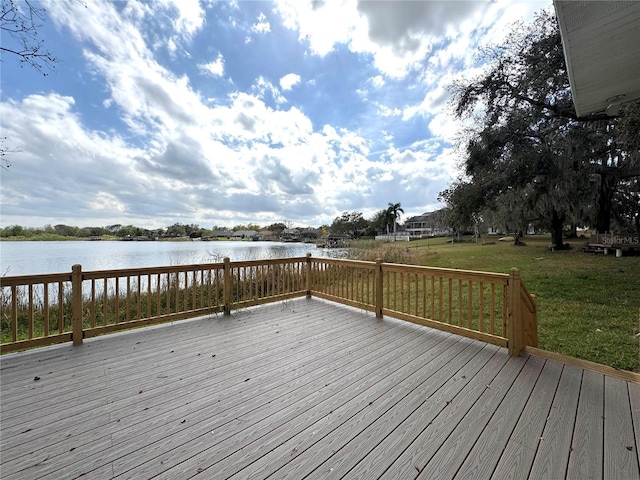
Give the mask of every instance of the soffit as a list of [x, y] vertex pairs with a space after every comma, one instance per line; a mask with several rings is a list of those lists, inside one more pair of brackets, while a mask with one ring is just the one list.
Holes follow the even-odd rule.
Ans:
[[640, 98], [640, 1], [573, 1], [555, 0], [554, 3], [560, 28], [570, 83], [577, 115], [581, 117], [589, 114], [606, 112], [615, 115], [622, 104]]

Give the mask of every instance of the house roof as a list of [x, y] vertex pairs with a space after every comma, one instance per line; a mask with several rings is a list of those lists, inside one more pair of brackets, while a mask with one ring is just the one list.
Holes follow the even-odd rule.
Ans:
[[580, 117], [596, 113], [605, 113], [616, 116], [622, 104], [640, 98], [640, 2], [636, 0], [630, 1], [575, 1], [553, 0], [559, 24], [570, 83], [577, 115]]
[[231, 236], [233, 232], [229, 230], [213, 230], [212, 232], [212, 236], [222, 236], [226, 237]]
[[415, 223], [424, 222], [428, 220], [431, 214], [427, 213], [420, 215], [411, 217], [405, 220], [405, 224], [410, 223]]
[[233, 236], [243, 236], [247, 237], [250, 236], [254, 236], [258, 234], [256, 231], [252, 230], [240, 230], [233, 232]]
[[442, 220], [442, 210], [438, 210], [436, 211], [423, 213], [422, 215], [414, 216], [409, 218], [405, 221], [405, 225], [409, 223], [435, 222], [438, 222]]

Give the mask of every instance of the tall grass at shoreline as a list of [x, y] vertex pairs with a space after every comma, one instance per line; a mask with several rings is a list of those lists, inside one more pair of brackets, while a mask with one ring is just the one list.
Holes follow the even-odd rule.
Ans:
[[[220, 312], [224, 309], [224, 282], [221, 269], [198, 272], [191, 271], [124, 277], [114, 277], [92, 281], [86, 280], [83, 285], [83, 330], [123, 324], [133, 326], [136, 321], [172, 316], [194, 311]], [[42, 284], [15, 287], [15, 297], [17, 316], [15, 340], [19, 341], [72, 332], [72, 312], [71, 281], [49, 283], [46, 292]], [[297, 264], [279, 265], [261, 265], [257, 268], [241, 267], [232, 271], [230, 282], [231, 289], [229, 301], [231, 309], [268, 297], [275, 297], [301, 290], [305, 275]], [[9, 343], [15, 341], [12, 326], [12, 292], [10, 287], [3, 287], [0, 291], [0, 343]]]
[[[202, 292], [192, 287], [182, 288], [175, 284], [169, 286], [166, 282], [151, 292], [137, 290], [136, 284], [128, 297], [122, 291], [117, 296], [112, 285], [107, 294], [101, 293], [94, 295], [84, 293], [83, 298], [83, 328], [87, 329], [118, 324], [141, 318], [158, 316], [174, 312], [180, 311], [191, 298], [201, 301]], [[36, 290], [31, 308], [29, 306], [27, 288], [20, 288], [18, 294], [17, 325], [16, 340], [22, 340], [72, 332], [72, 303], [70, 285], [67, 281], [61, 299], [58, 295], [58, 285], [52, 286], [53, 291], [45, 301], [41, 291]], [[12, 341], [11, 314], [11, 300], [4, 288], [0, 294], [0, 343], [8, 343]]]

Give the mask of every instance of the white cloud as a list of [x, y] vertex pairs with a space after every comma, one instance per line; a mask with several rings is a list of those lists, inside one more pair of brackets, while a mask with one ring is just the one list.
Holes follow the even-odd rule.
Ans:
[[459, 39], [454, 47], [447, 53], [450, 61], [454, 56], [464, 58], [476, 51], [477, 45], [470, 38], [478, 28], [482, 30], [488, 42], [503, 40], [509, 25], [520, 18], [530, 18], [534, 12], [550, 3], [546, 0], [527, 2], [508, 0], [497, 0], [493, 2], [432, 0], [428, 1], [362, 1], [352, 0], [305, 2], [294, 0], [277, 0], [277, 9], [286, 27], [298, 31], [300, 41], [308, 41], [311, 52], [323, 56], [332, 51], [336, 44], [345, 44], [352, 52], [373, 55], [375, 65], [379, 71], [392, 78], [401, 79], [413, 70], [420, 69], [424, 60], [440, 50], [434, 47], [444, 39], [455, 37]]
[[383, 87], [386, 83], [384, 79], [381, 75], [377, 75], [377, 76], [370, 78], [369, 81], [374, 87], [379, 88]]
[[113, 195], [107, 192], [101, 191], [95, 195], [94, 201], [89, 205], [95, 210], [102, 210], [111, 213], [121, 213], [125, 212], [125, 205], [120, 201]]
[[[404, 113], [403, 112], [402, 110], [396, 107], [392, 108], [390, 108], [387, 106], [380, 104], [378, 104], [378, 110], [377, 112], [380, 116], [385, 117], [400, 116]], [[408, 118], [404, 118], [405, 120]]]
[[350, 39], [355, 28], [363, 22], [357, 12], [355, 0], [337, 0], [325, 2], [320, 1], [314, 2], [302, 2], [298, 0], [278, 0], [276, 9], [283, 19], [284, 26], [292, 30], [297, 30], [301, 41], [308, 41], [311, 52], [323, 56], [332, 51], [336, 43], [349, 43]]
[[268, 33], [272, 30], [270, 24], [267, 20], [266, 16], [261, 12], [258, 17], [258, 21], [252, 25], [251, 30], [256, 33]]
[[222, 54], [218, 54], [217, 58], [213, 61], [205, 64], [199, 64], [198, 67], [202, 72], [210, 75], [215, 77], [219, 77], [223, 76], [224, 72], [224, 59]]
[[200, 4], [199, 0], [155, 0], [153, 7], [157, 7], [159, 3], [164, 6], [169, 12], [174, 11], [178, 13], [172, 20], [173, 25], [175, 30], [178, 35], [185, 38], [189, 38], [195, 34], [204, 24], [205, 13]]
[[286, 98], [282, 95], [277, 87], [270, 82], [265, 79], [264, 77], [260, 76], [252, 86], [252, 90], [258, 97], [262, 99], [266, 99], [269, 97], [278, 104], [282, 104], [287, 102]]
[[301, 81], [301, 77], [296, 74], [290, 73], [280, 78], [280, 85], [282, 90], [286, 91], [290, 90]]

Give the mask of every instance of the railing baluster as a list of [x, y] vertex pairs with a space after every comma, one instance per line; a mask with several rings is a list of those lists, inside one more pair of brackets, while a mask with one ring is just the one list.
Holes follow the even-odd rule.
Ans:
[[439, 282], [439, 316], [438, 320], [443, 323], [443, 279], [440, 275], [438, 278]]
[[91, 328], [96, 328], [96, 283], [95, 279], [91, 279], [91, 291], [90, 314], [90, 324]]
[[202, 280], [198, 281], [198, 270], [194, 268], [193, 273], [193, 278], [192, 305], [192, 309], [194, 310], [198, 309], [198, 305], [197, 300], [202, 298]]
[[187, 311], [189, 308], [189, 278], [188, 271], [181, 272], [184, 278], [184, 287], [178, 286], [178, 289], [183, 289], [183, 304], [181, 310], [179, 307], [176, 312], [177, 313], [183, 311]]
[[33, 284], [29, 284], [28, 287], [28, 338], [31, 339], [33, 338], [34, 330], [34, 319], [33, 296]]
[[16, 285], [11, 285], [11, 297], [12, 295], [11, 304], [11, 337], [13, 342], [16, 342], [18, 337], [18, 320], [18, 289]]
[[457, 285], [458, 293], [458, 326], [462, 326], [462, 312], [463, 308], [462, 301], [462, 280], [458, 278], [458, 287]]
[[58, 334], [62, 334], [64, 331], [64, 293], [63, 282], [58, 282]]
[[503, 291], [502, 296], [503, 300], [502, 317], [502, 333], [501, 331], [502, 336], [507, 336], [507, 328], [508, 306], [508, 286], [505, 284], [503, 287]]
[[479, 314], [478, 327], [479, 331], [484, 331], [484, 284], [481, 280], [479, 283]]
[[103, 284], [103, 294], [102, 298], [103, 306], [103, 312], [102, 325], [105, 326], [107, 325], [108, 313], [108, 279], [104, 277]]
[[419, 298], [419, 276], [416, 274], [414, 274], [414, 278], [415, 282], [414, 284], [415, 288], [414, 287], [415, 303], [415, 311], [414, 313], [416, 317], [419, 316], [419, 307], [420, 303]]
[[435, 319], [435, 276], [432, 275], [430, 278], [431, 288], [431, 319]]
[[468, 292], [468, 328], [471, 329], [473, 328], [472, 322], [473, 318], [473, 287], [472, 280], [468, 280], [467, 284]]
[[50, 325], [49, 324], [50, 320], [49, 301], [49, 283], [45, 281], [44, 286], [44, 290], [43, 294], [44, 300], [44, 312], [43, 316], [44, 328], [44, 336], [47, 337], [49, 336], [49, 329]]
[[159, 316], [162, 314], [161, 307], [161, 277], [161, 273], [158, 273], [156, 277], [156, 315]]
[[147, 318], [151, 318], [152, 316], [151, 308], [152, 292], [152, 278], [150, 274], [147, 274], [146, 277], [147, 288], [146, 299], [146, 314]]
[[406, 312], [405, 307], [405, 303], [406, 293], [404, 285], [404, 278], [405, 276], [403, 272], [400, 272], [400, 293], [399, 291], [400, 299], [400, 311], [404, 313]]
[[450, 276], [448, 279], [448, 323], [453, 324], [453, 315], [452, 311], [453, 305], [453, 299], [452, 294], [453, 296], [452, 288], [453, 280]]
[[130, 322], [131, 318], [130, 314], [131, 308], [131, 278], [128, 274], [126, 277], [126, 287], [125, 310], [125, 320], [127, 323]]
[[115, 282], [115, 306], [114, 323], [119, 323], [121, 322], [120, 315], [120, 307], [119, 303], [120, 299], [120, 285], [119, 280], [121, 279], [117, 276], [116, 275]]

